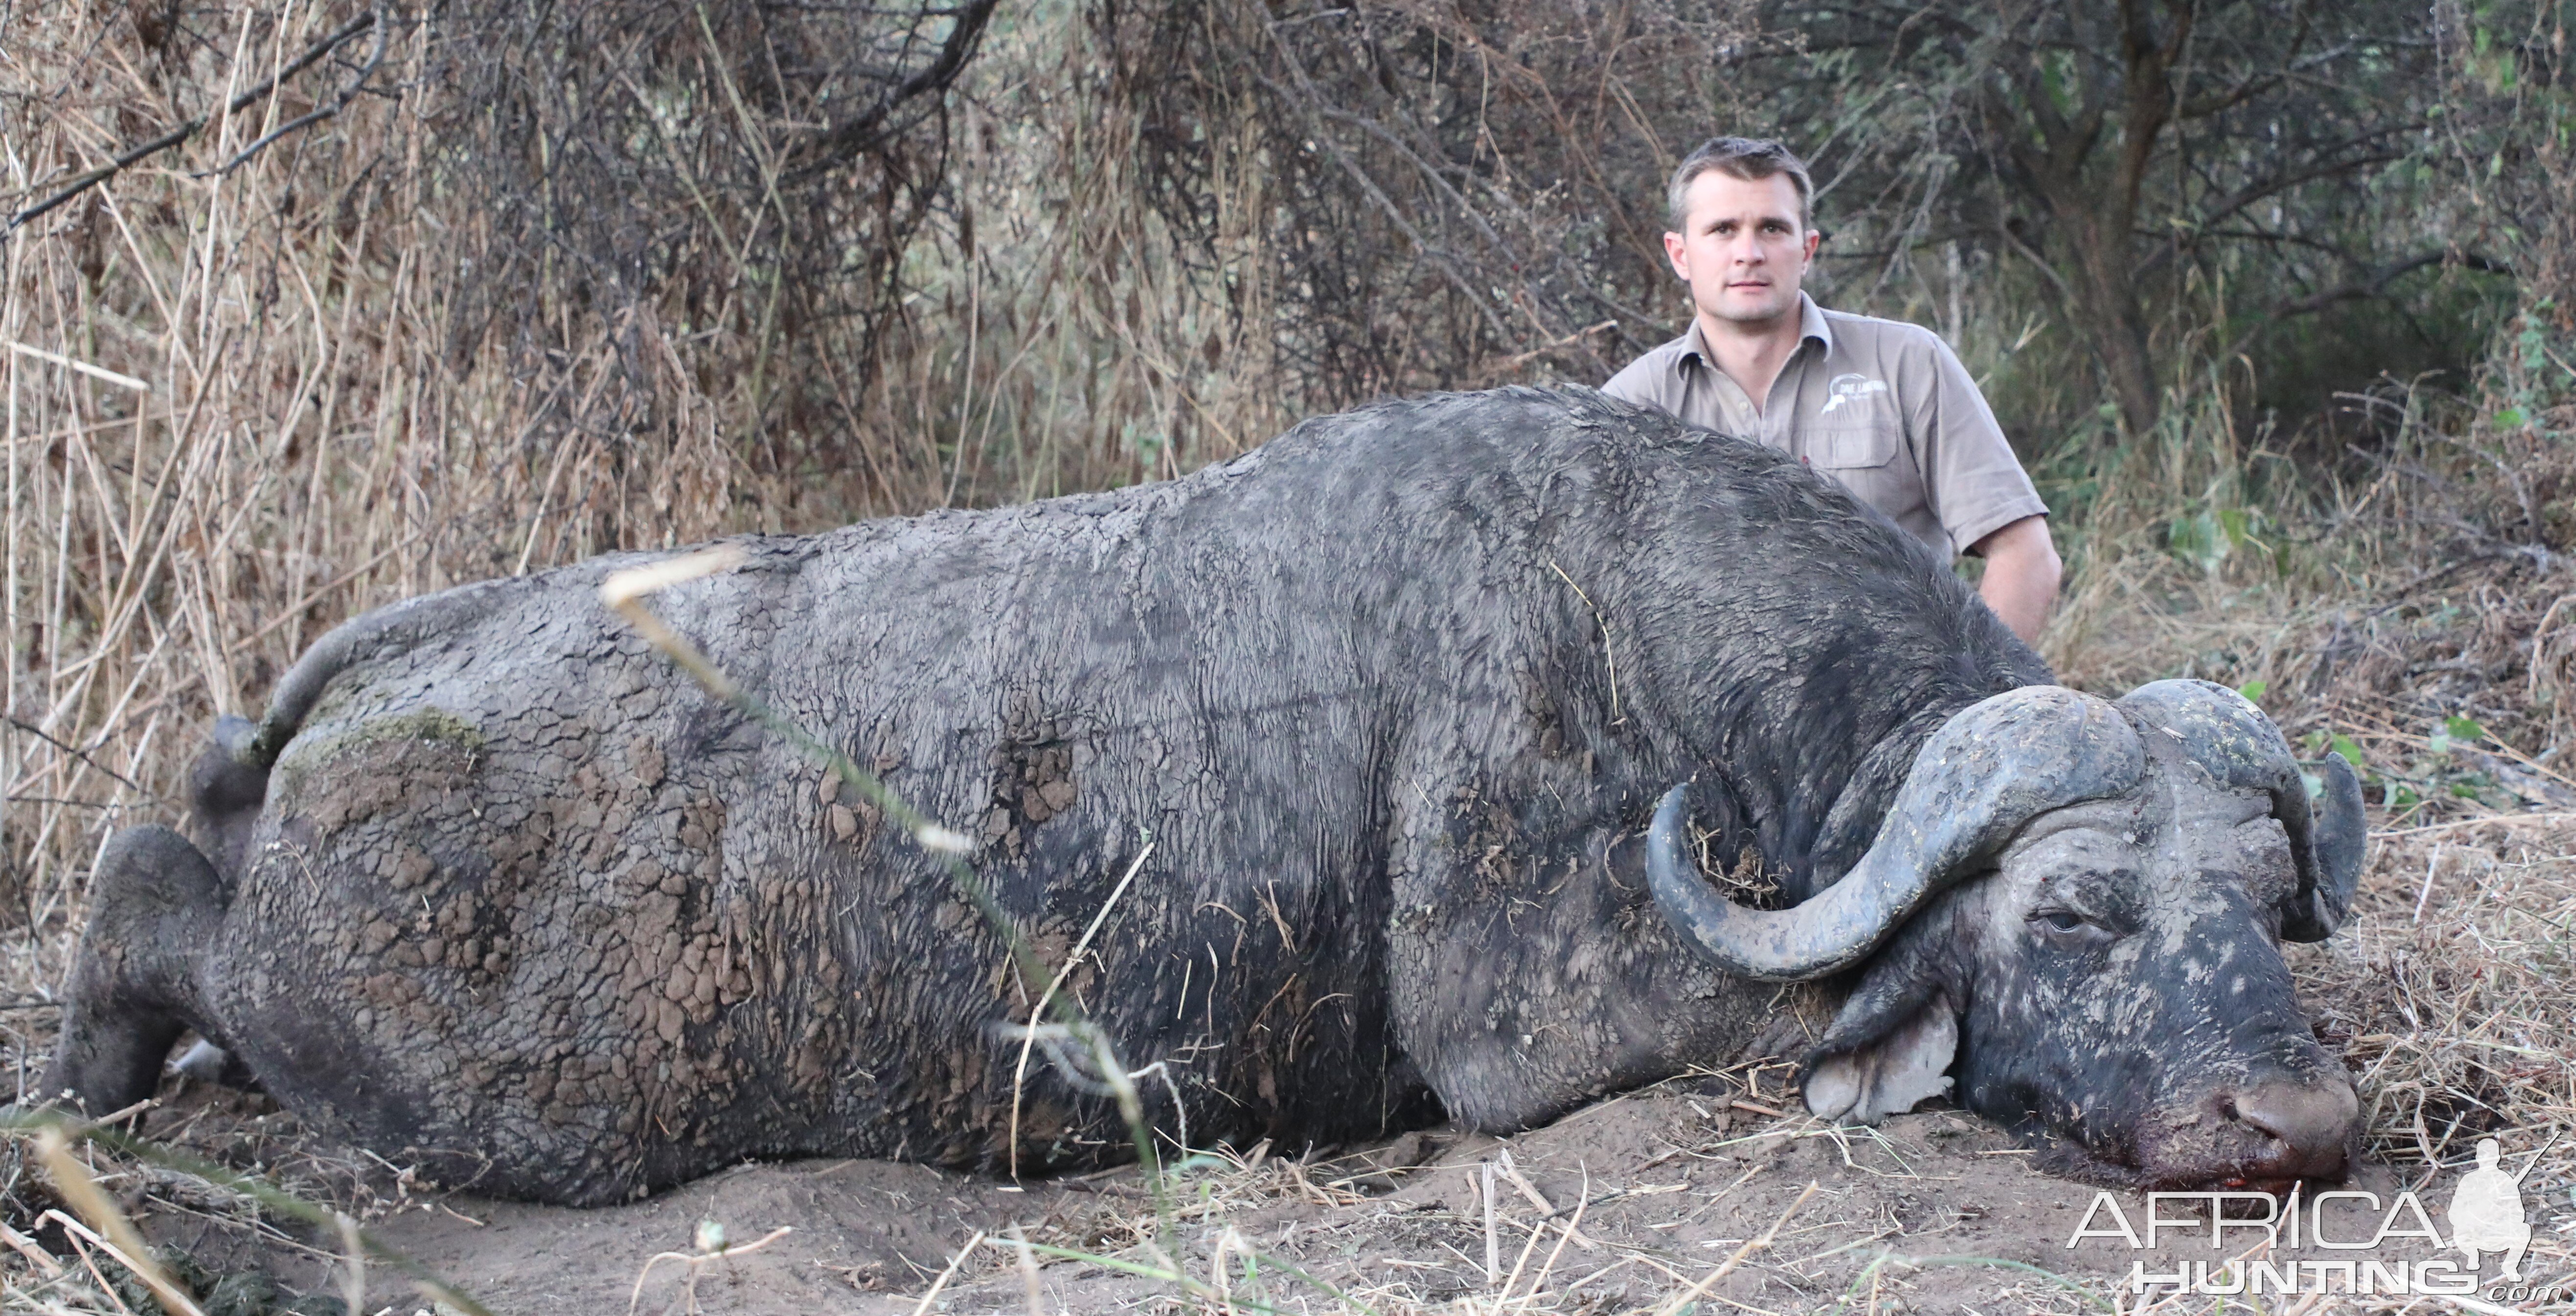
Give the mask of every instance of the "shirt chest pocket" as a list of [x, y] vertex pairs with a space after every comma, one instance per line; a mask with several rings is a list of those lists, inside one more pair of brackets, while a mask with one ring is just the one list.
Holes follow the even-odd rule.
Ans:
[[1856, 470], [1889, 466], [1896, 456], [1899, 436], [1890, 430], [1874, 426], [1839, 429], [1821, 429], [1810, 433], [1808, 444], [1808, 460], [1812, 466], [1832, 470]]

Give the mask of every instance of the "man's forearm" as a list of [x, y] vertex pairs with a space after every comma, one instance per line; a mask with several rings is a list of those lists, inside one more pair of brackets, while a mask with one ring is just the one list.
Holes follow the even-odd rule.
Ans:
[[1987, 561], [1979, 592], [1986, 604], [2025, 642], [2035, 642], [2055, 601], [2063, 570], [2044, 518], [2034, 516], [2015, 522], [1989, 534], [1977, 546]]

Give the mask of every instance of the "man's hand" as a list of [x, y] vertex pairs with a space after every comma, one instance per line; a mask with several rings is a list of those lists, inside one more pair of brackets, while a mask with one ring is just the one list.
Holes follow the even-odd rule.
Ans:
[[2010, 523], [1983, 537], [1970, 551], [1985, 558], [1986, 566], [1978, 592], [1984, 601], [2025, 643], [2035, 643], [2055, 600], [2061, 579], [2062, 564], [2055, 550], [2045, 516], [2031, 516]]

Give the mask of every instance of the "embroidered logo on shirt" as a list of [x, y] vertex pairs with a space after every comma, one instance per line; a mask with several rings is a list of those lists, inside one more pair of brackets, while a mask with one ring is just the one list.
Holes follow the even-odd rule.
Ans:
[[1871, 394], [1885, 392], [1889, 386], [1883, 381], [1870, 379], [1855, 372], [1834, 376], [1829, 382], [1830, 397], [1820, 409], [1818, 415], [1829, 414], [1845, 403], [1857, 401]]

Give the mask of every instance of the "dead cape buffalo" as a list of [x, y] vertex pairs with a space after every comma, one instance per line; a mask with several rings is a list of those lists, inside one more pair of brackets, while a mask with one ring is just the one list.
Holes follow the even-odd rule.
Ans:
[[[1589, 393], [1516, 390], [1399, 402], [1308, 422], [1256, 451], [1170, 484], [739, 542], [744, 565], [664, 594], [657, 608], [736, 678], [979, 843], [974, 862], [1045, 955], [1059, 963], [1148, 838], [1154, 853], [1068, 984], [1132, 1064], [1166, 1066], [1143, 1086], [1153, 1119], [1197, 1139], [1349, 1140], [1440, 1117], [1507, 1130], [1746, 1047], [1776, 1009], [1774, 980], [1837, 976], [1849, 1000], [1806, 1058], [1805, 1099], [1818, 1114], [1867, 1121], [1940, 1093], [2062, 1150], [2059, 1165], [2130, 1183], [2273, 1183], [2339, 1172], [2357, 1124], [2353, 1086], [2303, 1022], [2277, 942], [2326, 937], [2343, 915], [2360, 857], [2359, 792], [2338, 762], [2319, 810], [2270, 721], [2219, 686], [2161, 681], [2114, 703], [2062, 689], [1940, 560], [1799, 463]], [[697, 689], [598, 605], [598, 585], [636, 553], [413, 599], [327, 635], [284, 677], [261, 724], [229, 723], [194, 782], [205, 850], [159, 826], [126, 829], [103, 852], [50, 1089], [101, 1112], [146, 1095], [183, 1027], [219, 1042], [288, 1110], [483, 1192], [579, 1204], [625, 1199], [750, 1157], [879, 1156], [989, 1167], [1006, 1155], [1015, 1050], [999, 1038], [1035, 994], [929, 857], [778, 740]], [[1120, 1155], [1115, 1110], [1040, 1063], [1026, 1079], [1021, 1163], [1070, 1166]], [[1685, 807], [1723, 858], [1756, 851], [1790, 906], [1762, 911], [1725, 900], [1677, 844]]]

